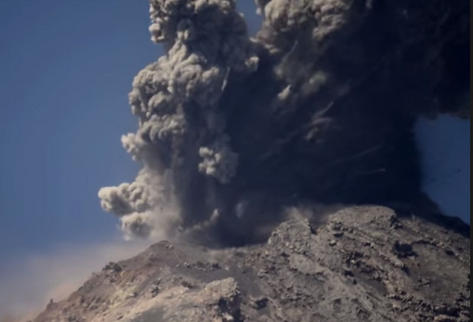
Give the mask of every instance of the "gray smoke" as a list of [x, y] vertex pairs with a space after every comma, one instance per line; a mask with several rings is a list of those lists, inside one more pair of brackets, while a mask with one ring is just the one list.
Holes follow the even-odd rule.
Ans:
[[411, 201], [419, 197], [421, 172], [412, 130], [418, 115], [433, 116], [441, 112], [466, 116], [468, 88], [468, 2], [431, 1], [335, 0], [256, 0], [258, 11], [263, 17], [263, 25], [255, 39], [249, 38], [245, 21], [232, 0], [150, 0], [151, 40], [165, 44], [166, 54], [140, 71], [134, 80], [129, 98], [132, 112], [138, 119], [138, 131], [122, 136], [123, 147], [143, 166], [134, 182], [99, 190], [102, 208], [117, 215], [127, 236], [153, 237], [172, 236], [191, 238], [210, 243], [237, 244], [252, 242], [264, 237], [267, 228], [278, 221], [290, 207], [306, 203], [350, 203]]

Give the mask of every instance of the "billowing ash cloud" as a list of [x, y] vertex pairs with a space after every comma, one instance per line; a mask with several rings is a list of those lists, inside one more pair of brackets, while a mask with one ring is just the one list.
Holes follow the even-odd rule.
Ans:
[[256, 0], [258, 11], [263, 17], [263, 26], [255, 39], [249, 39], [244, 19], [236, 10], [234, 0], [151, 0], [150, 7], [152, 41], [164, 43], [166, 54], [140, 71], [135, 78], [129, 98], [132, 112], [138, 119], [138, 131], [122, 136], [123, 147], [143, 166], [134, 182], [100, 189], [99, 195], [103, 209], [117, 214], [128, 237], [175, 235], [226, 244], [238, 244], [255, 241], [264, 236], [267, 228], [279, 220], [286, 208], [303, 203], [352, 203], [408, 201], [420, 196], [420, 173], [417, 153], [412, 132], [414, 122], [419, 115], [433, 116], [439, 113], [466, 115], [468, 91], [468, 2], [440, 0], [431, 1], [335, 0]]

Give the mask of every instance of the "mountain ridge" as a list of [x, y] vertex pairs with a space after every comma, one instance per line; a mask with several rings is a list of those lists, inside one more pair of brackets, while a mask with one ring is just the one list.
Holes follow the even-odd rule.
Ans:
[[266, 243], [235, 248], [212, 249], [197, 245], [164, 241], [155, 244], [131, 259], [109, 264], [91, 278], [67, 299], [56, 303], [52, 302], [33, 322], [70, 321], [120, 321], [139, 322], [164, 321], [469, 321], [470, 294], [469, 287], [470, 244], [467, 236], [416, 216], [401, 215], [389, 208], [381, 206], [350, 206], [328, 213], [322, 223], [296, 213], [274, 230]]

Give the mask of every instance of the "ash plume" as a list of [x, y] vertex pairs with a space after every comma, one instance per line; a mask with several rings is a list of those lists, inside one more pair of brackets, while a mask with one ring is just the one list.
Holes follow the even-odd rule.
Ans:
[[263, 26], [254, 39], [249, 37], [245, 21], [232, 0], [150, 0], [151, 40], [164, 44], [166, 54], [140, 71], [134, 80], [129, 98], [132, 112], [138, 119], [138, 131], [122, 136], [123, 146], [142, 167], [135, 181], [101, 189], [99, 195], [103, 209], [117, 214], [127, 237], [178, 236], [211, 243], [236, 245], [256, 241], [264, 237], [268, 227], [280, 220], [288, 208], [307, 203], [382, 203], [415, 200], [420, 194], [421, 171], [412, 128], [419, 116], [433, 117], [441, 112], [467, 117], [468, 95], [468, 2], [433, 1], [331, 0], [256, 0], [258, 11], [263, 17]]

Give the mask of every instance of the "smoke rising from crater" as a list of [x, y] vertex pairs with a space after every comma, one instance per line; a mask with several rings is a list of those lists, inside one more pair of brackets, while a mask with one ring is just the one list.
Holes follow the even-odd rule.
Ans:
[[468, 3], [442, 1], [398, 2], [343, 0], [257, 0], [258, 11], [263, 17], [263, 27], [254, 39], [249, 37], [245, 21], [232, 0], [150, 0], [151, 40], [165, 44], [166, 54], [140, 71], [134, 80], [129, 98], [132, 112], [138, 119], [138, 131], [122, 136], [123, 147], [143, 166], [134, 182], [99, 190], [102, 208], [117, 215], [127, 237], [180, 236], [211, 243], [240, 244], [263, 238], [268, 226], [280, 220], [286, 208], [305, 203], [353, 203], [407, 201], [419, 196], [421, 171], [412, 130], [418, 115], [434, 116], [439, 113], [466, 115], [468, 90]]

